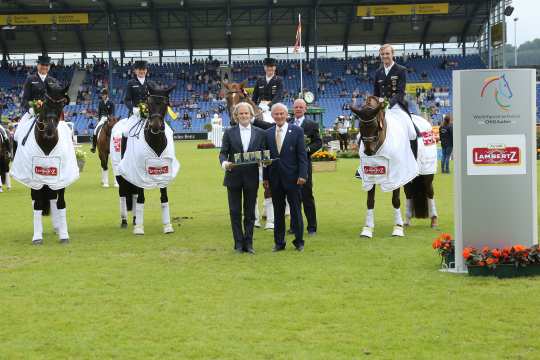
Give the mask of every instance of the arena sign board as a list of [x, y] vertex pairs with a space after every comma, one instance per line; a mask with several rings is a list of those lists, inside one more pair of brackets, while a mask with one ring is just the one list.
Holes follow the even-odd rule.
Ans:
[[449, 8], [449, 3], [426, 3], [424, 4], [389, 5], [379, 5], [357, 6], [357, 16], [362, 17], [393, 16], [408, 15], [448, 14]]
[[453, 72], [455, 193], [454, 207], [456, 251], [456, 271], [465, 271], [465, 266], [461, 254], [464, 247], [503, 247], [519, 244], [530, 246], [537, 243], [537, 186], [535, 110], [536, 102], [535, 69], [498, 69], [494, 70], [465, 70]]
[[58, 13], [54, 14], [20, 14], [0, 15], [0, 25], [10, 25], [15, 26], [32, 25], [73, 24], [88, 24], [88, 13]]

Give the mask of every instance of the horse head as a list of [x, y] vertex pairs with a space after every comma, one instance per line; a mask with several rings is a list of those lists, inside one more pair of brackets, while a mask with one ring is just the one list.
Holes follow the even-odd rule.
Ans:
[[386, 127], [385, 126], [384, 111], [382, 103], [381, 104], [376, 96], [368, 96], [361, 109], [351, 105], [351, 111], [360, 118], [360, 124], [359, 128], [360, 132], [360, 138], [364, 145], [364, 151], [366, 155], [370, 156], [376, 153], [384, 141]]
[[504, 74], [499, 78], [498, 85], [498, 93], [502, 96], [507, 99], [511, 99], [513, 96], [513, 94], [505, 75]]
[[45, 86], [46, 86], [45, 99], [43, 105], [36, 115], [37, 115], [37, 120], [36, 129], [47, 139], [53, 139], [57, 134], [56, 130], [59, 122], [63, 117], [63, 109], [66, 104], [70, 102], [67, 93], [70, 85], [62, 86], [59, 83], [46, 81]]
[[110, 135], [113, 127], [114, 127], [119, 120], [119, 118], [111, 114], [110, 113], [107, 117], [106, 126], [107, 134]]
[[169, 104], [169, 95], [176, 86], [174, 85], [168, 87], [164, 86], [160, 86], [153, 84], [149, 84], [149, 94], [147, 99], [148, 113], [148, 119], [146, 129], [155, 135], [160, 133], [164, 133], [165, 127], [165, 118]]
[[231, 123], [231, 125], [235, 123], [232, 116], [234, 106], [241, 102], [250, 102], [249, 96], [245, 90], [247, 84], [247, 80], [242, 81], [244, 82], [238, 83], [233, 82], [224, 84], [225, 90], [225, 98], [227, 102], [227, 106]]

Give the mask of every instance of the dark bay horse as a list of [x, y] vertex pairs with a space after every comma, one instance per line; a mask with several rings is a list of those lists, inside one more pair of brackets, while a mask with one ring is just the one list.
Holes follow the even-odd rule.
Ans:
[[[39, 187], [31, 186], [31, 197], [33, 201], [34, 217], [34, 233], [32, 243], [37, 246], [43, 244], [43, 230], [42, 217], [44, 210], [50, 206], [53, 225], [60, 239], [60, 243], [65, 244], [69, 242], [69, 237], [66, 218], [65, 187], [59, 188], [62, 183], [53, 186], [54, 180], [50, 181], [45, 179], [57, 179], [68, 185], [78, 178], [78, 170], [75, 158], [75, 152], [71, 138], [63, 127], [62, 139], [59, 130], [59, 124], [63, 116], [63, 108], [69, 101], [67, 94], [70, 85], [62, 86], [57, 83], [46, 82], [45, 98], [41, 107], [35, 110], [35, 117], [23, 136], [22, 141], [19, 137], [15, 147], [15, 156], [13, 166], [14, 176], [25, 180], [26, 171], [18, 170], [27, 168], [31, 173], [30, 178], [37, 179], [35, 184]], [[40, 148], [42, 153], [36, 152], [31, 144], [35, 138], [35, 145]], [[58, 146], [62, 146], [52, 155], [53, 150]], [[30, 160], [24, 156], [30, 156]]]
[[[102, 169], [102, 177], [101, 182], [102, 186], [106, 188], [109, 187], [108, 165], [109, 159], [110, 147], [111, 135], [111, 131], [114, 126], [119, 120], [118, 118], [111, 115], [109, 115], [106, 121], [101, 128], [98, 135], [97, 140], [98, 155], [100, 160], [100, 164]], [[115, 179], [115, 187], [117, 185]]]
[[[168, 143], [166, 132], [165, 118], [169, 104], [169, 94], [176, 87], [158, 87], [154, 85], [149, 85], [149, 94], [145, 104], [148, 109], [148, 114], [141, 116], [141, 120], [134, 127], [142, 130], [144, 137], [146, 143], [157, 157], [161, 157], [167, 147]], [[143, 188], [129, 182], [124, 176], [119, 176], [120, 192], [125, 194], [136, 193], [137, 197], [136, 204], [133, 204], [135, 211], [135, 225], [133, 231], [134, 235], [144, 235], [144, 213], [145, 193]], [[160, 197], [162, 212], [163, 232], [166, 234], [175, 232], [170, 222], [170, 216], [167, 189], [167, 187], [160, 187]], [[130, 151], [127, 148], [132, 144], [124, 138], [122, 142], [122, 152]], [[143, 162], [149, 159], [141, 158], [133, 160]], [[153, 171], [161, 171], [158, 165]], [[173, 171], [167, 167], [166, 172]], [[150, 168], [145, 170], [149, 172]]]
[[[392, 235], [397, 236], [404, 236], [403, 226], [408, 224], [411, 217], [428, 217], [428, 199], [433, 197], [433, 186], [432, 188], [433, 175], [419, 175], [412, 181], [404, 185], [407, 201], [407, 222], [403, 222], [400, 210], [400, 189], [398, 188], [392, 191], [392, 204], [394, 208], [394, 227]], [[369, 156], [375, 155], [384, 143], [386, 139], [387, 132], [387, 123], [385, 117], [385, 112], [383, 106], [376, 97], [369, 96], [364, 104], [360, 109], [351, 105], [351, 109], [360, 119], [360, 139], [364, 146], [364, 153]], [[366, 224], [362, 231], [361, 236], [372, 237], [374, 224], [373, 211], [375, 203], [375, 186], [368, 192], [367, 205], [368, 211], [366, 215]], [[436, 222], [436, 215], [432, 220], [432, 227]]]

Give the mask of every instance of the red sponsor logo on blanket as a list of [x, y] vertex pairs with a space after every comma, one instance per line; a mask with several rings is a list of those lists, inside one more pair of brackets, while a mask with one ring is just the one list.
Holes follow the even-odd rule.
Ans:
[[49, 167], [35, 166], [34, 171], [37, 174], [43, 176], [57, 176], [58, 174], [58, 169], [55, 167]]
[[480, 148], [473, 148], [473, 164], [478, 165], [500, 165], [504, 166], [513, 165], [517, 165], [521, 163], [520, 151], [520, 147], [506, 147], [496, 148], [482, 147]]
[[148, 167], [148, 174], [151, 175], [159, 175], [168, 174], [169, 172], [169, 166], [158, 167], [152, 166], [150, 167]]
[[363, 167], [364, 174], [369, 175], [385, 175], [386, 173], [386, 167], [384, 166], [367, 166], [367, 165]]
[[120, 152], [121, 150], [121, 137], [113, 137], [113, 143], [114, 151], [116, 152]]
[[433, 145], [436, 143], [433, 131], [425, 131], [420, 133], [423, 139], [423, 142], [425, 146], [428, 146]]

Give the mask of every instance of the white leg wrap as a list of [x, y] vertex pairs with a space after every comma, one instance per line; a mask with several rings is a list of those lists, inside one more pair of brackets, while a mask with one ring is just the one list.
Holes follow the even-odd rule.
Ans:
[[366, 213], [365, 224], [365, 226], [370, 228], [374, 228], [374, 209], [368, 209]]
[[135, 221], [136, 225], [143, 225], [144, 223], [144, 204], [137, 204], [135, 213], [136, 219]]
[[290, 207], [288, 202], [286, 199], [285, 215], [286, 216], [290, 216]]
[[413, 209], [413, 200], [411, 199], [406, 199], [406, 205], [405, 214], [407, 219], [411, 219], [413, 215], [412, 213]]
[[260, 221], [260, 216], [258, 202], [258, 197], [255, 202], [255, 220], [256, 222]]
[[59, 234], [59, 239], [69, 239], [68, 229], [66, 215], [66, 208], [57, 210], [58, 212], [59, 224], [60, 226], [58, 236]]
[[120, 215], [122, 220], [126, 220], [127, 218], [127, 206], [126, 199], [125, 197], [121, 197], [119, 198], [120, 210]]
[[170, 224], [170, 211], [169, 204], [168, 202], [166, 203], [161, 203], [162, 217], [162, 224], [166, 225], [169, 224]]
[[132, 195], [132, 212], [136, 217], [137, 201], [138, 195]]
[[3, 184], [1, 176], [0, 177], [0, 190], [2, 188]]
[[108, 170], [102, 170], [102, 180], [101, 180], [103, 187], [109, 187]]
[[396, 225], [403, 226], [403, 221], [401, 213], [400, 208], [395, 209], [394, 207], [394, 224]]
[[6, 174], [5, 172], [6, 185], [9, 191], [10, 188], [11, 190], [11, 180], [9, 172], [7, 172]]
[[430, 218], [437, 217], [438, 217], [435, 201], [434, 199], [429, 199], [428, 197], [428, 208], [429, 216]]
[[53, 227], [55, 232], [57, 233], [60, 231], [61, 223], [60, 225], [59, 211], [57, 207], [57, 200], [53, 198], [50, 202], [51, 218]]
[[32, 241], [33, 240], [42, 240], [43, 238], [43, 233], [42, 214], [42, 210], [34, 210], [33, 213], [34, 217], [33, 218], [34, 232]]
[[266, 200], [265, 198], [265, 206], [267, 220], [266, 218], [267, 225], [269, 223], [273, 224], [274, 222], [274, 210], [272, 200], [271, 198], [267, 198]]

